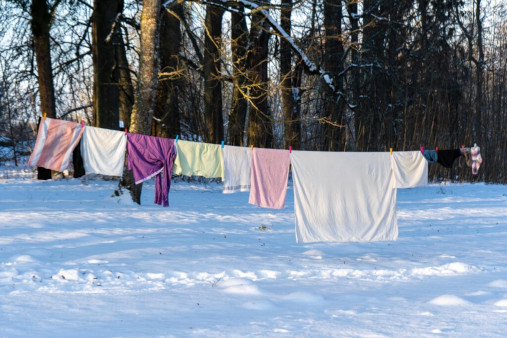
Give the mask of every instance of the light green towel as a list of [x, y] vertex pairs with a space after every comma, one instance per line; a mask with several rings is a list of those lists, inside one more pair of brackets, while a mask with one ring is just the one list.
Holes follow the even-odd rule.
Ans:
[[173, 167], [173, 173], [179, 175], [194, 176], [200, 176], [208, 178], [220, 178], [224, 181], [223, 157], [222, 150], [220, 145], [198, 142], [193, 142], [180, 140], [176, 142], [177, 154]]

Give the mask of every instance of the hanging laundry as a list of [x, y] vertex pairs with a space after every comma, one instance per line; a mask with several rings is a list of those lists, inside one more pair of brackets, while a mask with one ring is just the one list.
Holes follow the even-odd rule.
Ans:
[[43, 117], [40, 124], [36, 142], [28, 163], [31, 166], [37, 166], [52, 170], [61, 172], [69, 168], [72, 153], [81, 138], [83, 131], [83, 125], [73, 122]]
[[169, 205], [168, 197], [171, 181], [171, 174], [176, 153], [173, 139], [162, 138], [144, 135], [127, 133], [127, 145], [128, 157], [127, 164], [129, 170], [133, 170], [133, 174], [136, 185], [155, 176], [156, 176], [155, 193], [155, 198], [154, 203], [165, 207]]
[[224, 179], [223, 158], [222, 149], [220, 145], [205, 143], [179, 140], [176, 144], [177, 156], [174, 162], [173, 172], [177, 175], [196, 176], [200, 176], [208, 178], [219, 178]]
[[253, 148], [252, 152], [251, 175], [251, 186], [249, 199], [249, 203], [267, 208], [278, 209], [283, 209], [285, 202], [290, 163], [290, 153], [288, 150], [268, 149]]
[[391, 165], [393, 170], [394, 188], [408, 188], [427, 185], [428, 181], [428, 162], [420, 151], [410, 151], [406, 152], [393, 152], [391, 158]]
[[86, 127], [83, 133], [81, 144], [81, 153], [85, 170], [87, 174], [92, 173], [113, 176], [122, 176], [125, 159], [125, 154], [127, 142], [127, 135], [123, 132], [108, 129], [91, 127]]
[[355, 242], [396, 240], [398, 236], [398, 231], [395, 208], [396, 198], [396, 190], [393, 186], [390, 153], [328, 152], [302, 151], [292, 151], [291, 159], [294, 189], [295, 229], [297, 242], [317, 242], [321, 241], [338, 242], [357, 241]]
[[472, 170], [472, 174], [474, 175], [478, 175], [478, 172], [480, 167], [482, 163], [482, 158], [480, 152], [480, 147], [479, 147], [476, 145], [470, 149], [471, 157], [472, 166], [471, 164]]
[[461, 152], [460, 149], [454, 149], [450, 150], [438, 150], [438, 158], [437, 162], [443, 166], [447, 168], [452, 168], [453, 165], [455, 160], [461, 156]]
[[424, 150], [423, 153], [423, 155], [429, 163], [434, 163], [438, 161], [438, 154], [436, 150]]
[[224, 168], [225, 179], [224, 180], [224, 193], [231, 193], [250, 190], [251, 182], [251, 166], [252, 150], [248, 147], [224, 146], [223, 150]]

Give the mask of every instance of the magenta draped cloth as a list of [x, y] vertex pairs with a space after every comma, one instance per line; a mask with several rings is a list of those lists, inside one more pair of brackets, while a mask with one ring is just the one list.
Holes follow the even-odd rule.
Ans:
[[176, 154], [175, 144], [173, 139], [162, 138], [144, 135], [127, 133], [127, 144], [128, 158], [127, 163], [128, 169], [133, 171], [135, 182], [137, 184], [156, 176], [155, 193], [154, 203], [165, 207], [169, 206], [168, 194], [170, 189], [172, 170], [173, 164]]

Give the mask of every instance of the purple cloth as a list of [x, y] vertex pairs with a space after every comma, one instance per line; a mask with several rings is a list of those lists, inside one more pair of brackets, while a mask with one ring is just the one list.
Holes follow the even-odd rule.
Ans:
[[127, 133], [127, 146], [128, 156], [127, 165], [129, 170], [133, 170], [134, 179], [136, 184], [140, 183], [156, 176], [155, 195], [154, 203], [165, 207], [169, 206], [168, 196], [170, 185], [173, 164], [176, 154], [174, 139], [169, 139], [136, 134]]

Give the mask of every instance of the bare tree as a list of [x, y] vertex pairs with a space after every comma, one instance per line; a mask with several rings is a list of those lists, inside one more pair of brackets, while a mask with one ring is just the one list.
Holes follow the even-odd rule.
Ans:
[[266, 17], [260, 13], [254, 12], [251, 19], [251, 26], [249, 39], [252, 47], [248, 55], [248, 76], [249, 100], [251, 104], [249, 115], [248, 130], [248, 143], [258, 147], [272, 147], [273, 137], [273, 132], [272, 121], [267, 99], [268, 91], [268, 45], [270, 36], [269, 31], [269, 26]]
[[119, 76], [116, 61], [120, 58], [116, 56], [118, 50], [116, 46], [121, 45], [121, 37], [119, 21], [123, 8], [123, 0], [94, 0], [94, 6], [92, 24], [92, 43], [94, 74], [94, 125], [98, 127], [113, 129], [118, 129], [119, 113], [119, 91], [118, 80]]
[[155, 118], [153, 122], [156, 135], [163, 137], [169, 137], [173, 138], [180, 133], [180, 116], [179, 112], [180, 108], [179, 95], [183, 79], [182, 73], [183, 69], [180, 65], [179, 57], [182, 41], [180, 20], [183, 18], [183, 6], [179, 4], [168, 10], [164, 10], [162, 14], [160, 45], [160, 71], [157, 89]]
[[207, 5], [206, 9], [203, 58], [204, 57], [203, 71], [204, 79], [204, 107], [205, 129], [205, 141], [212, 143], [218, 143], [224, 139], [224, 134], [222, 108], [221, 60], [222, 20], [224, 9], [213, 5]]
[[[294, 89], [294, 73], [292, 69], [292, 52], [290, 44], [285, 39], [281, 39], [280, 44], [280, 80], [282, 104], [282, 108], [284, 120], [284, 130], [285, 142], [286, 147], [291, 146], [295, 149], [301, 149], [301, 135], [300, 118], [297, 113], [295, 101]], [[291, 16], [293, 3], [292, 0], [283, 0], [282, 3], [280, 12], [281, 12], [280, 20], [282, 29], [288, 34], [291, 35]]]
[[139, 71], [135, 103], [131, 118], [131, 132], [147, 135], [151, 133], [152, 120], [154, 115], [155, 94], [158, 81], [159, 61], [160, 18], [161, 8], [161, 0], [144, 0], [143, 5], [141, 19], [140, 59], [139, 64]]
[[[158, 81], [159, 59], [160, 20], [161, 6], [161, 0], [145, 0], [143, 4], [141, 20], [140, 59], [138, 80], [135, 103], [131, 118], [130, 132], [146, 135], [151, 135], [152, 120], [154, 115], [155, 95]], [[136, 185], [131, 171], [125, 170], [122, 181], [123, 185], [128, 186], [132, 197], [133, 201], [140, 204], [142, 184]]]
[[228, 130], [229, 138], [229, 143], [233, 145], [244, 145], [245, 133], [245, 127], [248, 105], [247, 98], [249, 94], [246, 83], [246, 73], [248, 42], [248, 30], [243, 5], [239, 3], [237, 11], [231, 12], [231, 40], [232, 62], [232, 78], [233, 86], [231, 110], [229, 117], [229, 126]]

